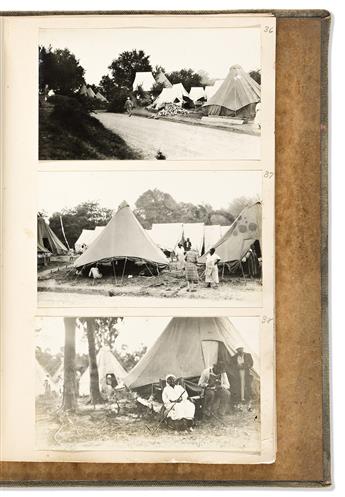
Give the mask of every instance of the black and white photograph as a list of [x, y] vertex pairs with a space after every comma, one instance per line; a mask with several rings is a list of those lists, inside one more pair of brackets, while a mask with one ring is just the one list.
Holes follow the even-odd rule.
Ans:
[[42, 317], [36, 319], [35, 344], [35, 360], [36, 449], [41, 450], [80, 451], [86, 450], [103, 451], [174, 451], [224, 451], [235, 457], [239, 454], [259, 457], [261, 450], [260, 370], [260, 319], [255, 317]]
[[221, 160], [259, 160], [261, 156], [261, 129], [263, 112], [261, 93], [262, 66], [261, 53], [261, 25], [248, 22], [249, 26], [210, 28], [156, 28], [70, 29], [52, 28], [39, 30], [39, 160], [46, 160]]
[[155, 171], [45, 172], [39, 172], [37, 227], [37, 274], [38, 304], [42, 307], [79, 307], [125, 305], [145, 305], [148, 301], [160, 305], [196, 304], [211, 301], [236, 307], [258, 307], [262, 305], [262, 282], [263, 268], [262, 245], [262, 171], [215, 171], [193, 170], [180, 172], [172, 171]]

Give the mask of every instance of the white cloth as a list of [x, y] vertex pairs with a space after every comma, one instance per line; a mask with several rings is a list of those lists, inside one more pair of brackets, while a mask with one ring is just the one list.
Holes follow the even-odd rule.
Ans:
[[220, 259], [220, 258], [215, 252], [213, 255], [209, 254], [207, 255], [206, 260], [206, 264], [205, 279], [206, 283], [211, 283], [218, 284], [219, 282], [219, 276], [217, 263]]
[[178, 265], [178, 269], [182, 270], [185, 266], [185, 252], [183, 247], [179, 247], [177, 246], [175, 250], [175, 252], [177, 259]]
[[[180, 385], [176, 385], [173, 387], [167, 384], [163, 391], [162, 395], [162, 399], [165, 407], [168, 412], [167, 417], [172, 419], [173, 421], [183, 419], [193, 419], [195, 412], [195, 406], [192, 402], [188, 400], [188, 395], [184, 388]], [[183, 401], [174, 403], [174, 402], [181, 397]]]
[[89, 273], [89, 277], [91, 277], [95, 279], [99, 279], [102, 278], [102, 275], [97, 267], [92, 267], [94, 268], [91, 268]]
[[258, 127], [259, 129], [261, 126], [261, 103], [259, 102], [256, 106], [256, 113], [254, 121], [255, 123]]

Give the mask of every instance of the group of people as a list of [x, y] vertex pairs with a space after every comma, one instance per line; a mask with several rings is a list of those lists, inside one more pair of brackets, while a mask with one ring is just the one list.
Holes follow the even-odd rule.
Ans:
[[[231, 408], [241, 411], [246, 404], [248, 410], [252, 409], [251, 405], [252, 397], [252, 375], [253, 359], [251, 354], [244, 351], [244, 347], [238, 346], [227, 367], [222, 361], [206, 368], [201, 372], [198, 384], [201, 389], [201, 397], [203, 401], [202, 413], [205, 418], [214, 417], [217, 419], [221, 418], [229, 412]], [[164, 415], [168, 424], [173, 427], [179, 427], [191, 431], [193, 430], [196, 405], [190, 399], [186, 389], [181, 385], [177, 383], [177, 377], [173, 374], [168, 374], [166, 378], [166, 385], [162, 393], [162, 400], [164, 407]]]
[[[177, 265], [178, 269], [185, 272], [185, 276], [187, 283], [187, 292], [196, 292], [195, 285], [199, 283], [199, 275], [197, 269], [199, 255], [197, 251], [193, 249], [190, 239], [188, 237], [184, 243], [180, 242], [175, 249], [175, 253], [177, 260]], [[214, 287], [217, 288], [219, 281], [219, 274], [218, 265], [221, 259], [212, 247], [206, 257], [205, 281], [208, 288]]]

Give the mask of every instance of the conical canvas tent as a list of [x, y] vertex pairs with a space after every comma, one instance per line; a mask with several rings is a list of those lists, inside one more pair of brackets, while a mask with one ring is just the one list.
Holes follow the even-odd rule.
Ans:
[[108, 224], [100, 234], [88, 248], [75, 262], [74, 266], [79, 267], [102, 261], [103, 262], [109, 262], [116, 259], [138, 259], [161, 265], [167, 265], [168, 261], [164, 254], [154, 243], [134, 215], [127, 203], [123, 202]]
[[78, 239], [75, 243], [75, 251], [80, 252], [84, 244], [88, 247], [98, 236], [101, 233], [105, 227], [101, 226], [102, 227], [95, 227], [95, 229], [90, 230], [86, 229], [83, 229]]
[[98, 91], [95, 96], [97, 99], [103, 102], [107, 102], [107, 99], [99, 92], [101, 91]]
[[228, 75], [222, 84], [218, 89], [208, 100], [204, 105], [208, 111], [208, 115], [234, 116], [239, 115], [255, 115], [255, 104], [261, 100], [261, 92], [260, 85], [253, 79], [238, 64], [231, 67]]
[[[99, 351], [97, 355], [97, 363], [99, 378], [99, 383], [101, 391], [105, 387], [106, 383], [106, 375], [113, 374], [115, 377], [119, 386], [123, 385], [123, 380], [127, 375], [127, 373], [121, 365], [116, 358], [108, 345], [103, 345]], [[82, 396], [86, 395], [90, 395], [90, 371], [88, 367], [81, 376], [79, 384], [79, 394]]]
[[200, 100], [205, 99], [206, 99], [206, 94], [203, 87], [191, 87], [191, 89], [189, 95], [189, 96], [194, 103], [195, 103]]
[[209, 251], [211, 247], [213, 247], [218, 241], [221, 237], [221, 229], [220, 225], [206, 225], [204, 228], [204, 251], [207, 252]]
[[163, 84], [163, 85], [165, 88], [169, 88], [173, 86], [170, 81], [169, 81], [167, 77], [163, 72], [159, 72], [156, 76], [155, 79], [157, 83]]
[[[217, 255], [220, 257], [220, 262], [224, 263], [236, 261], [240, 261], [245, 255], [252, 244], [257, 240], [261, 243], [262, 225], [262, 207], [260, 201], [252, 205], [244, 208], [231, 226], [221, 239], [215, 244], [213, 246], [216, 250]], [[206, 253], [200, 260], [200, 262], [206, 262]]]
[[53, 392], [57, 391], [57, 389], [49, 374], [38, 361], [39, 360], [35, 359], [35, 390], [36, 396], [43, 395], [48, 391]]
[[169, 323], [158, 339], [139, 362], [124, 379], [125, 386], [135, 389], [156, 383], [170, 373], [177, 377], [186, 379], [200, 376], [201, 372], [207, 367], [217, 363], [218, 359], [223, 359], [228, 353], [231, 357], [236, 353], [235, 348], [242, 345], [246, 351], [252, 354], [254, 362], [253, 374], [258, 378], [259, 360], [254, 348], [244, 341], [241, 334], [227, 317], [175, 317]]
[[153, 76], [151, 72], [136, 72], [135, 78], [133, 84], [133, 91], [135, 91], [140, 87], [141, 87], [143, 91], [148, 92], [152, 89], [153, 85], [155, 85], [156, 81]]
[[91, 87], [88, 87], [87, 90], [87, 96], [90, 98], [95, 98], [96, 95], [95, 94]]
[[52, 254], [57, 255], [61, 255], [65, 254], [69, 251], [48, 225], [42, 216], [37, 216], [37, 245], [45, 248], [49, 250]]
[[79, 92], [79, 94], [84, 96], [88, 96], [87, 88], [85, 84], [83, 84]]

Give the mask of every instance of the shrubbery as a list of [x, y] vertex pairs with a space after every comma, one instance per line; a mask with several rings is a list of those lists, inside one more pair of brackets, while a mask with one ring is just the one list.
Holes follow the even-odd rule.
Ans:
[[60, 121], [68, 123], [69, 122], [75, 123], [80, 122], [80, 118], [87, 115], [94, 110], [95, 106], [93, 99], [80, 95], [73, 97], [58, 95], [49, 98], [49, 103], [53, 103], [54, 107], [52, 112], [52, 116]]
[[114, 95], [109, 103], [108, 108], [108, 112], [113, 112], [117, 113], [124, 112], [125, 108], [124, 107], [127, 97], [130, 97], [130, 92], [126, 89], [121, 88], [114, 92]]

